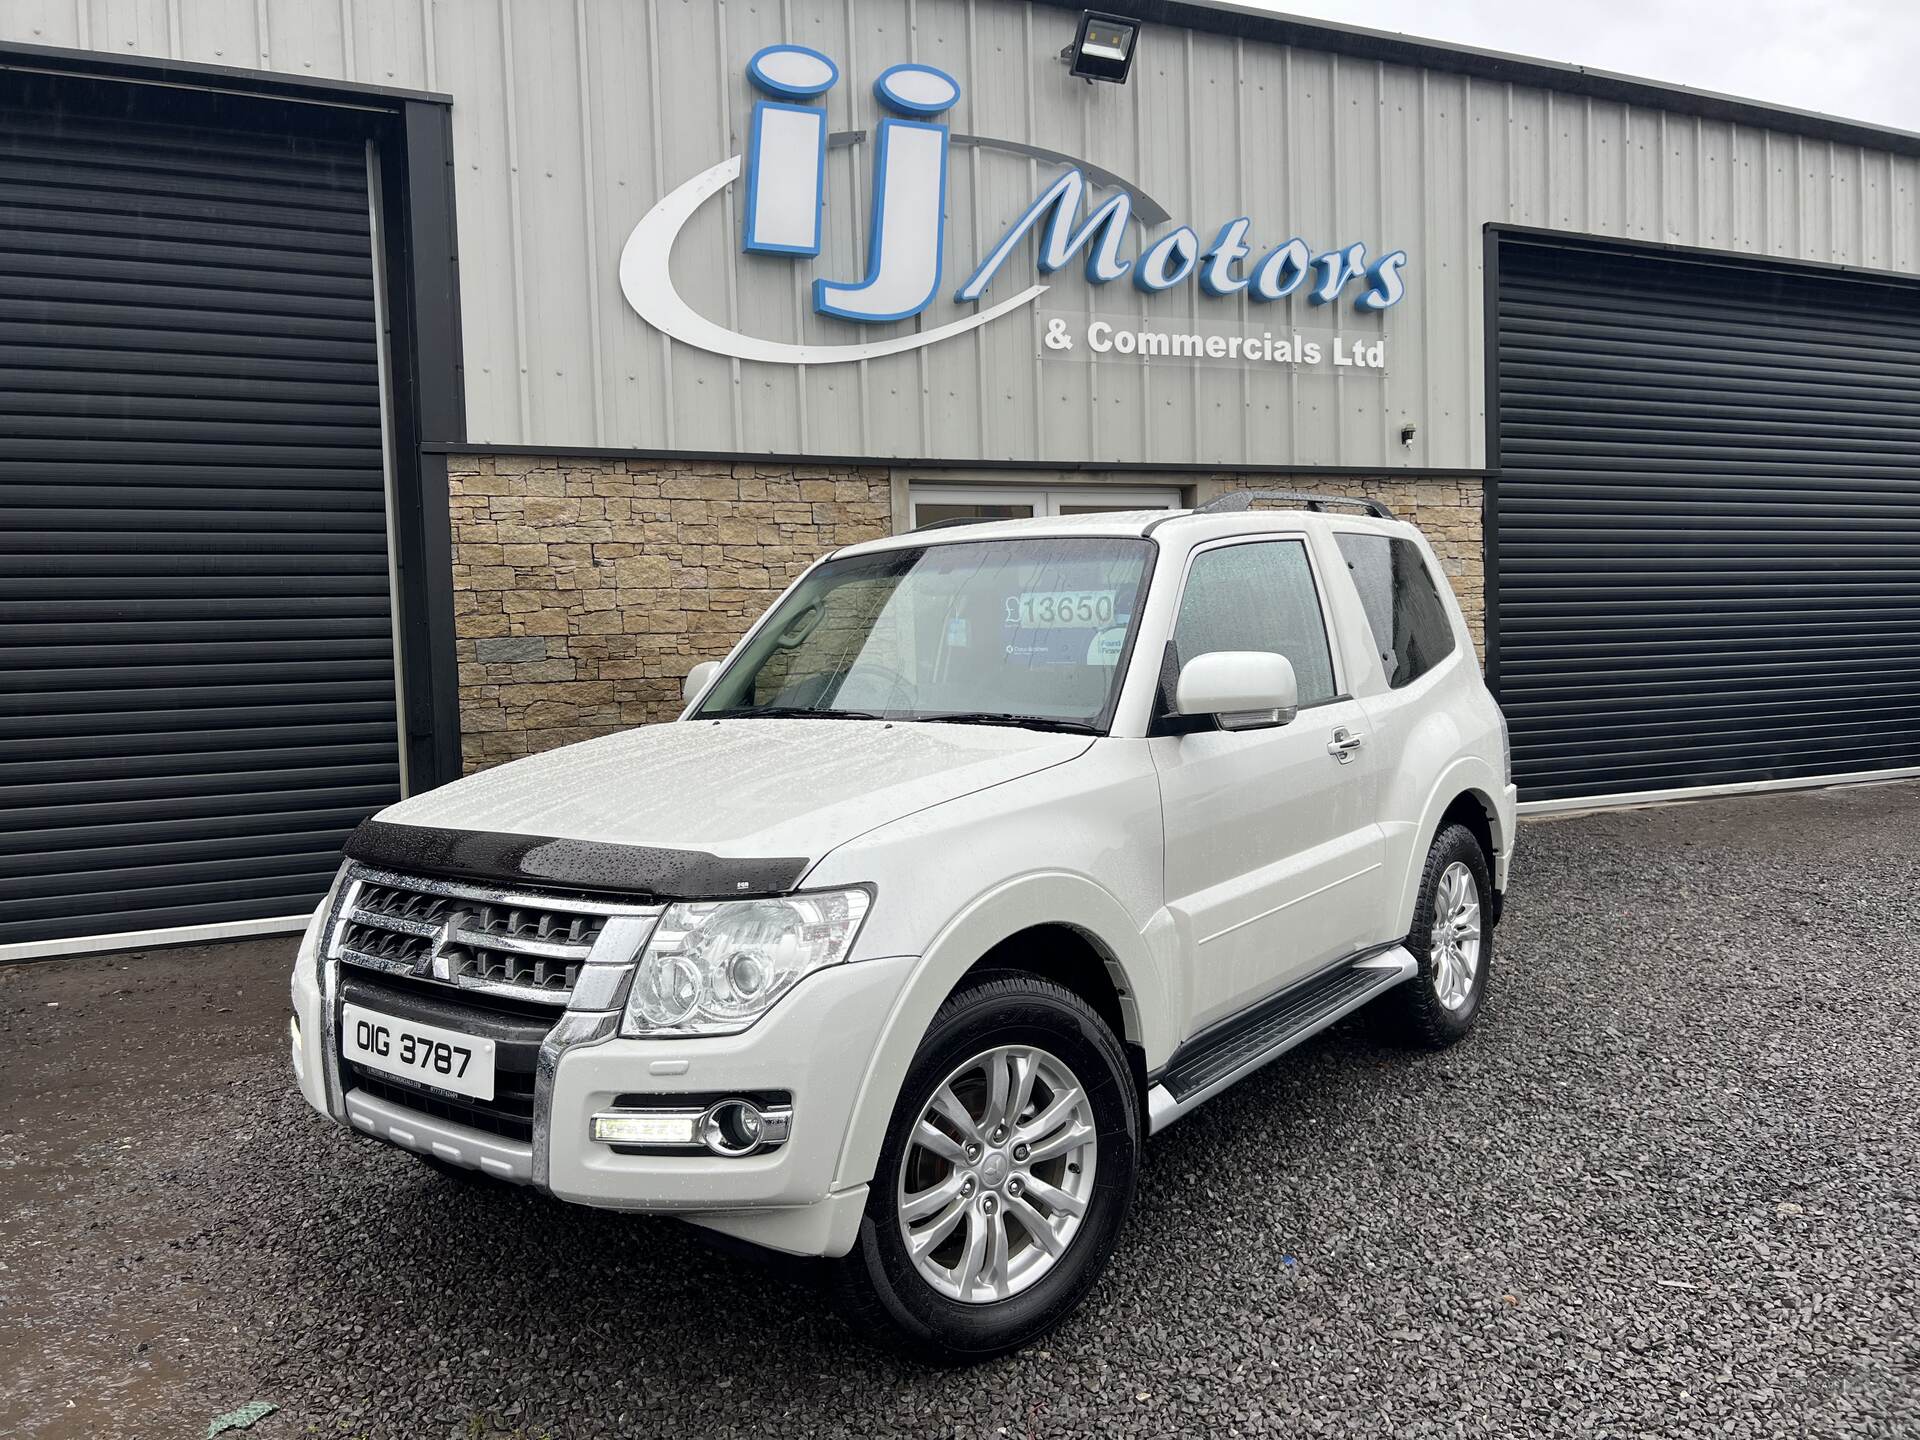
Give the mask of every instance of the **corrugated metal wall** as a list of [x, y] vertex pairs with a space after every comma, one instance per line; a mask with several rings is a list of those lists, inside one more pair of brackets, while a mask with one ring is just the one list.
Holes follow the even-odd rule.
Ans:
[[[451, 91], [454, 108], [470, 439], [504, 447], [599, 446], [927, 457], [1435, 468], [1483, 464], [1480, 226], [1490, 220], [1911, 272], [1920, 269], [1916, 160], [1784, 134], [1429, 71], [1199, 33], [1150, 28], [1128, 86], [1080, 85], [1053, 58], [1074, 29], [1071, 11], [990, 0], [11, 0], [0, 11], [0, 38]], [[1380, 317], [1297, 305], [1303, 323], [1389, 338], [1385, 378], [1207, 368], [1093, 366], [1038, 361], [1031, 326], [1014, 317], [913, 355], [804, 372], [704, 355], [652, 333], [622, 301], [615, 269], [628, 230], [662, 193], [741, 148], [751, 103], [742, 64], [759, 47], [782, 39], [831, 53], [844, 75], [828, 101], [832, 130], [865, 130], [875, 120], [871, 81], [885, 66], [910, 58], [947, 68], [964, 86], [953, 128], [1073, 153], [1128, 178], [1204, 238], [1233, 215], [1251, 215], [1255, 240], [1402, 246], [1411, 254], [1408, 299]], [[696, 215], [675, 255], [677, 283], [712, 316], [777, 339], [850, 339], [854, 327], [812, 316], [791, 261], [741, 255], [732, 196]], [[1048, 166], [961, 148], [950, 184], [949, 279], [954, 282], [1039, 189]], [[833, 151], [824, 274], [850, 279], [863, 252], [870, 146]], [[1120, 284], [1092, 293], [1066, 271], [1045, 302], [1232, 322], [1236, 306], [1181, 286], [1149, 301]], [[933, 324], [959, 313], [943, 300], [924, 319]], [[991, 293], [1011, 293], [1025, 262]]]

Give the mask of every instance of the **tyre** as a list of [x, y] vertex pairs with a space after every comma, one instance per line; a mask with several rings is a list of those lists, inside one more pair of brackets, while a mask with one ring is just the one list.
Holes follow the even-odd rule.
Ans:
[[1475, 834], [1463, 825], [1445, 826], [1434, 839], [1425, 862], [1412, 927], [1404, 945], [1418, 962], [1418, 973], [1389, 993], [1384, 1000], [1399, 1037], [1411, 1044], [1437, 1049], [1451, 1045], [1467, 1035], [1485, 1002], [1493, 953], [1493, 933], [1488, 902], [1492, 894], [1488, 860]]
[[1142, 1126], [1137, 1093], [1121, 1043], [1088, 1004], [1061, 986], [1021, 972], [992, 972], [951, 996], [936, 1014], [908, 1072], [891, 1118], [855, 1248], [836, 1265], [842, 1296], [855, 1324], [914, 1357], [936, 1364], [965, 1364], [1012, 1351], [1050, 1330], [1085, 1297], [1117, 1243], [1134, 1191]]

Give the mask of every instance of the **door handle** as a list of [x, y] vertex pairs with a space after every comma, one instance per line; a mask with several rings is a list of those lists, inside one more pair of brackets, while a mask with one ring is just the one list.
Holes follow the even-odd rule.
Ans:
[[1327, 752], [1344, 765], [1350, 763], [1356, 751], [1361, 747], [1364, 738], [1341, 726], [1333, 732], [1333, 736], [1327, 746]]

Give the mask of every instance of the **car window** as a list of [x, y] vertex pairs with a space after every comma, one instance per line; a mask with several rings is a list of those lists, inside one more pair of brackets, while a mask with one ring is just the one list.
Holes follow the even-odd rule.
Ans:
[[1454, 650], [1455, 637], [1446, 606], [1421, 551], [1412, 541], [1374, 534], [1342, 533], [1336, 537], [1361, 599], [1390, 687], [1399, 689], [1428, 671]]
[[807, 574], [708, 690], [697, 713], [704, 717], [806, 716], [928, 721], [948, 719], [1046, 721], [1104, 728], [1110, 720], [1131, 629], [1151, 566], [1153, 545], [1145, 539], [1043, 536], [1013, 540], [955, 541], [830, 559]]
[[1292, 664], [1302, 706], [1333, 698], [1335, 691], [1331, 654], [1314, 578], [1303, 541], [1286, 540], [1235, 544], [1204, 551], [1195, 557], [1188, 575], [1174, 634], [1175, 663], [1181, 665], [1202, 654], [1218, 651], [1264, 651], [1283, 654]]

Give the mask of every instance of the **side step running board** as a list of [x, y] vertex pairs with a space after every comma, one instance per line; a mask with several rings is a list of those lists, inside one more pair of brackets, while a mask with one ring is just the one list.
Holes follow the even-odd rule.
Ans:
[[1398, 946], [1319, 976], [1277, 996], [1249, 1020], [1190, 1053], [1176, 1055], [1173, 1065], [1148, 1092], [1148, 1133], [1157, 1132], [1198, 1105], [1297, 1046], [1418, 971], [1417, 962], [1403, 946]]

